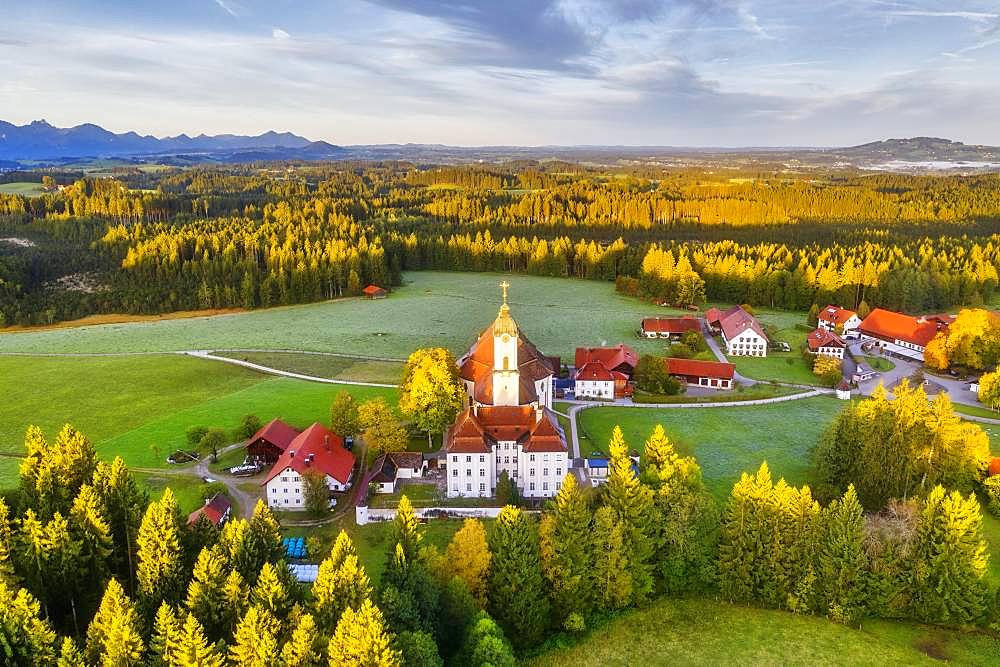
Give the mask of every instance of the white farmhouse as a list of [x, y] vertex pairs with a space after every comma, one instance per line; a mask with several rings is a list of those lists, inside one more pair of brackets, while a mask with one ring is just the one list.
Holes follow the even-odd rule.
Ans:
[[855, 312], [835, 305], [829, 305], [818, 314], [818, 319], [817, 326], [822, 329], [839, 334], [845, 337], [850, 338], [856, 337], [857, 331], [861, 324], [861, 320]]
[[821, 328], [817, 328], [807, 336], [807, 346], [810, 353], [816, 355], [827, 356], [838, 359], [843, 359], [847, 345], [841, 337], [829, 330]]
[[327, 486], [331, 492], [348, 490], [351, 486], [355, 457], [344, 448], [342, 439], [317, 422], [293, 439], [268, 473], [264, 481], [266, 504], [271, 507], [289, 510], [305, 510], [305, 483], [303, 477], [312, 471], [322, 474]]
[[730, 356], [766, 356], [769, 341], [760, 323], [751, 315], [739, 306], [735, 306], [729, 310], [721, 312], [714, 308], [709, 310], [706, 314], [706, 320], [712, 329], [721, 333], [726, 349], [726, 353]]

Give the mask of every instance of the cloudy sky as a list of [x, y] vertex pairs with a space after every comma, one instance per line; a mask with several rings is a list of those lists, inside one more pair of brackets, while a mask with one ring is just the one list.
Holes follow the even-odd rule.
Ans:
[[185, 0], [34, 0], [7, 5], [0, 28], [0, 118], [20, 124], [42, 117], [59, 127], [92, 121], [113, 130], [156, 134], [289, 131], [342, 144], [412, 142], [470, 145], [607, 144], [733, 146], [854, 144], [887, 137], [934, 135], [975, 143], [1000, 144], [1000, 3], [996, 0]]

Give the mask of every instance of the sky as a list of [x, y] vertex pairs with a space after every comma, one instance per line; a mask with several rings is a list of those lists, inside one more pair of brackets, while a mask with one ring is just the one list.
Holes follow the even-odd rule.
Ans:
[[973, 143], [1000, 145], [1000, 0], [327, 0], [34, 0], [8, 3], [0, 23], [0, 119], [19, 124], [43, 118], [60, 127], [92, 122], [117, 132], [133, 130], [154, 135], [288, 131], [338, 144], [417, 143], [484, 145], [840, 146], [894, 137], [937, 136]]

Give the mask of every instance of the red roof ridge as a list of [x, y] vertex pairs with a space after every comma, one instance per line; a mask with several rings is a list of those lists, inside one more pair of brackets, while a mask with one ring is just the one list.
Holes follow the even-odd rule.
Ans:
[[735, 372], [735, 365], [728, 362], [673, 358], [666, 358], [665, 363], [669, 374], [711, 377], [723, 379], [733, 379]]

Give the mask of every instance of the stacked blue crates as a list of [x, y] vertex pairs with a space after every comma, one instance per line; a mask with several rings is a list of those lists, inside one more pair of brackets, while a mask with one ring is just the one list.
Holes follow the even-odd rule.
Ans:
[[303, 559], [307, 556], [305, 541], [303, 537], [294, 537], [292, 538], [283, 538], [282, 543], [286, 554], [289, 559]]

